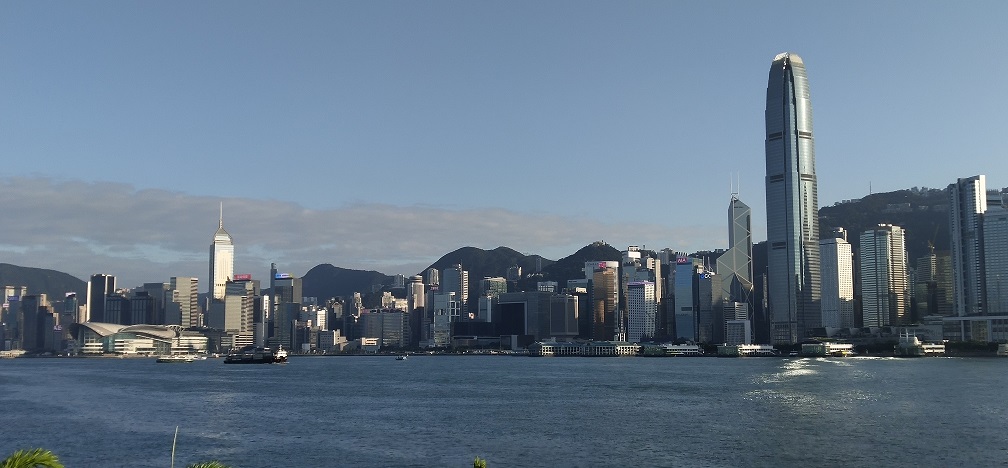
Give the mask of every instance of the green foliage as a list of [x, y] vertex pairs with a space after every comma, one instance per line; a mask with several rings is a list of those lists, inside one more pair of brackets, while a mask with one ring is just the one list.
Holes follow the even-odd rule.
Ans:
[[65, 466], [60, 463], [57, 456], [50, 451], [39, 448], [31, 450], [19, 450], [15, 452], [0, 464], [0, 468], [62, 468]]
[[487, 467], [487, 463], [485, 459], [481, 459], [481, 458], [477, 456], [474, 460], [473, 465], [474, 468], [485, 468]]

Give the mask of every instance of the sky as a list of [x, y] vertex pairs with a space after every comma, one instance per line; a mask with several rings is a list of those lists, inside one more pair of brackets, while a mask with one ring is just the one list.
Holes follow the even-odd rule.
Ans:
[[1008, 2], [714, 2], [216, 1], [137, 2], [0, 1], [0, 207], [0, 262], [60, 270], [84, 279], [96, 272], [117, 275], [120, 288], [167, 280], [172, 276], [198, 276], [205, 291], [209, 249], [223, 202], [224, 225], [236, 244], [235, 271], [266, 279], [270, 262], [299, 277], [318, 264], [411, 275], [462, 245], [490, 249], [501, 245], [556, 260], [594, 241], [689, 252], [727, 247], [727, 209], [733, 189], [753, 210], [753, 240], [765, 240], [764, 108], [770, 62], [781, 51], [797, 52], [805, 61], [811, 89], [820, 205], [914, 186], [943, 188], [958, 178], [986, 173], [989, 187], [1006, 187], [1006, 139]]

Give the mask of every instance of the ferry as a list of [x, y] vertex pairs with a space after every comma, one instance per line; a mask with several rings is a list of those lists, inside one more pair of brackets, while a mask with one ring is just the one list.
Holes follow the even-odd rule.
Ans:
[[229, 353], [224, 360], [224, 364], [256, 364], [283, 363], [287, 361], [288, 352], [280, 346], [276, 351], [267, 348], [248, 346], [239, 350]]
[[156, 360], [156, 362], [161, 363], [189, 363], [193, 362], [194, 358], [190, 355], [176, 354], [166, 355], [159, 356]]
[[899, 357], [913, 357], [936, 356], [944, 355], [946, 351], [945, 344], [928, 343], [924, 343], [908, 330], [900, 333], [899, 342], [895, 345], [894, 352], [894, 356]]
[[396, 355], [396, 360], [405, 360], [407, 359], [407, 355], [406, 354]]

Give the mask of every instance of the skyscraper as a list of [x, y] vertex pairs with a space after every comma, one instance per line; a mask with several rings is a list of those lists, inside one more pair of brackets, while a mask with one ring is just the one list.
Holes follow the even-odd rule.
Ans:
[[213, 241], [210, 247], [209, 272], [210, 286], [208, 291], [213, 299], [223, 300], [225, 296], [226, 284], [233, 277], [234, 263], [234, 251], [233, 238], [223, 229], [222, 212], [222, 203], [219, 221], [219, 227], [214, 236]]
[[459, 301], [463, 321], [470, 319], [469, 314], [469, 272], [463, 269], [461, 264], [457, 264], [443, 270], [440, 291], [444, 293], [451, 292], [455, 292], [457, 300]]
[[116, 279], [114, 276], [103, 274], [92, 275], [88, 283], [86, 313], [86, 321], [93, 322], [105, 322], [107, 319], [105, 311], [107, 297], [115, 293], [116, 285]]
[[808, 336], [810, 330], [821, 326], [820, 297], [820, 267], [817, 187], [811, 105], [808, 82], [803, 60], [794, 53], [781, 53], [774, 58], [769, 75], [765, 113], [766, 194], [768, 261], [767, 273], [771, 339], [774, 344], [793, 344]]
[[639, 342], [646, 338], [654, 339], [657, 315], [657, 304], [655, 296], [655, 283], [648, 281], [636, 281], [628, 284], [627, 307], [628, 311], [627, 328], [627, 341], [634, 342]]
[[1000, 206], [994, 206], [990, 206], [984, 214], [983, 224], [984, 257], [986, 284], [986, 300], [984, 309], [987, 315], [1008, 315], [1008, 211]]
[[[729, 247], [727, 251], [716, 259], [716, 272], [722, 279], [720, 292], [725, 310], [724, 320], [750, 320], [751, 298], [753, 289], [751, 218], [751, 209], [733, 194], [728, 210], [729, 232]], [[728, 313], [729, 309], [737, 312]]]
[[983, 265], [982, 217], [987, 205], [985, 182], [985, 175], [979, 175], [967, 178], [961, 178], [955, 183], [949, 185], [951, 254], [952, 258], [954, 279], [953, 284], [954, 311], [956, 316], [970, 316], [983, 315], [984, 286]]
[[880, 224], [875, 229], [864, 231], [860, 237], [860, 258], [861, 286], [863, 310], [863, 327], [878, 327], [907, 324], [909, 315], [907, 267], [904, 230], [898, 226]]
[[847, 328], [854, 327], [854, 313], [853, 260], [851, 244], [847, 242], [846, 231], [842, 228], [837, 228], [833, 238], [820, 240], [821, 266], [821, 297], [822, 319], [823, 327]]

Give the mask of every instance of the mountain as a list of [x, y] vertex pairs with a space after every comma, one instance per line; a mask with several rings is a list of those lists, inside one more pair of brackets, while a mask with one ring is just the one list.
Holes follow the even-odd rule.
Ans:
[[489, 251], [473, 247], [463, 247], [445, 255], [428, 267], [443, 270], [460, 263], [463, 268], [469, 272], [470, 284], [477, 283], [485, 277], [505, 276], [508, 268], [516, 265], [521, 267], [524, 274], [533, 273], [540, 267], [546, 267], [554, 262], [537, 255], [526, 255], [512, 249], [501, 246]]
[[574, 253], [555, 262], [544, 268], [539, 275], [523, 278], [523, 281], [519, 283], [519, 287], [525, 290], [535, 290], [535, 283], [539, 281], [556, 281], [560, 289], [565, 288], [568, 280], [584, 278], [584, 268], [586, 262], [595, 261], [622, 261], [621, 251], [601, 241], [597, 241], [580, 249]]
[[370, 293], [373, 285], [389, 285], [394, 277], [375, 271], [367, 271], [347, 269], [334, 266], [330, 264], [320, 264], [308, 271], [302, 278], [302, 294], [307, 297], [315, 297], [322, 301], [334, 297], [340, 296], [344, 297], [350, 296], [355, 292]]
[[915, 189], [873, 194], [856, 200], [837, 203], [819, 210], [820, 224], [820, 238], [831, 238], [833, 227], [842, 227], [848, 232], [848, 240], [856, 250], [859, 246], [859, 237], [861, 233], [879, 224], [892, 224], [902, 227], [905, 231], [905, 240], [909, 265], [914, 266], [918, 258], [927, 255], [931, 243], [937, 252], [950, 250], [949, 211], [947, 190], [939, 189]]
[[50, 301], [62, 300], [67, 292], [77, 292], [78, 301], [82, 304], [86, 301], [87, 283], [73, 276], [59, 271], [0, 263], [0, 285], [9, 286], [25, 286], [29, 295], [33, 295], [43, 293], [47, 295]]

